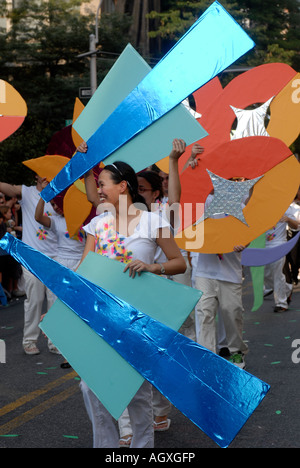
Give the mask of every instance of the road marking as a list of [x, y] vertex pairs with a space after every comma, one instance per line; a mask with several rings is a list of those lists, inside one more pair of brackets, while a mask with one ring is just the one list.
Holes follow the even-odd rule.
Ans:
[[51, 408], [61, 402], [65, 400], [74, 394], [79, 390], [78, 384], [70, 387], [58, 394], [52, 397], [47, 400], [24, 413], [5, 424], [0, 427], [0, 435], [5, 435], [9, 433], [21, 425], [28, 422], [45, 411]]
[[51, 382], [44, 387], [38, 390], [36, 390], [3, 407], [0, 410], [0, 416], [2, 416], [29, 402], [38, 397], [46, 393], [50, 390], [62, 384], [71, 379], [75, 378], [78, 374], [74, 371], [71, 372], [56, 380]]

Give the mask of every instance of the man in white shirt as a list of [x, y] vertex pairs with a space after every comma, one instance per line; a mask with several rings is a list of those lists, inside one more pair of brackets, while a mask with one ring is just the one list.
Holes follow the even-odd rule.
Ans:
[[[195, 287], [204, 293], [198, 302], [195, 309], [197, 342], [206, 348], [215, 353], [217, 352], [217, 323], [216, 318], [218, 314], [226, 336], [226, 345], [230, 354], [229, 360], [234, 364], [241, 368], [245, 367], [244, 355], [248, 352], [248, 347], [243, 340], [243, 318], [244, 312], [242, 300], [242, 277], [241, 252], [245, 246], [236, 246], [233, 252], [222, 254], [205, 254], [199, 253], [197, 265], [195, 273]], [[197, 161], [196, 156], [200, 153], [199, 148], [196, 143], [192, 149], [192, 153], [189, 163], [194, 170], [197, 166]], [[206, 210], [213, 200], [213, 195], [209, 194], [205, 203]], [[225, 213], [222, 213], [211, 216], [217, 218], [225, 216]], [[245, 207], [246, 200], [240, 206]], [[241, 179], [237, 177], [237, 182]]]
[[[292, 284], [287, 284], [285, 276], [283, 272], [283, 269], [285, 261], [285, 257], [265, 266], [265, 275], [264, 279], [265, 295], [267, 295], [269, 291], [274, 291], [274, 299], [275, 303], [274, 312], [285, 312], [288, 308], [288, 298], [290, 297], [292, 290]], [[282, 244], [287, 241], [287, 225], [293, 229], [298, 229], [298, 223], [295, 217], [296, 210], [291, 206], [290, 206], [283, 216], [275, 226], [266, 232], [266, 248], [271, 248]]]
[[[0, 191], [6, 195], [18, 198], [22, 211], [22, 241], [28, 245], [38, 250], [51, 258], [55, 258], [57, 239], [55, 234], [45, 229], [35, 221], [35, 209], [40, 197], [42, 179], [36, 175], [37, 182], [36, 186], [14, 185], [0, 182]], [[39, 325], [44, 299], [47, 298], [47, 310], [51, 307], [55, 299], [54, 295], [48, 288], [26, 269], [22, 266], [25, 286], [26, 298], [24, 305], [24, 317], [23, 348], [25, 353], [29, 355], [40, 354], [36, 344], [40, 333]], [[47, 203], [45, 206], [45, 210], [49, 216], [56, 216], [51, 204]], [[59, 352], [50, 341], [48, 343], [49, 351], [57, 353]]]

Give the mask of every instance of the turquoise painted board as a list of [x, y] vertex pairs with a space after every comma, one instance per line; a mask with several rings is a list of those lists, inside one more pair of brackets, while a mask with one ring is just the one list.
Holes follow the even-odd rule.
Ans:
[[89, 139], [98, 128], [118, 106], [123, 100], [132, 90], [149, 72], [151, 68], [131, 45], [128, 44], [109, 72], [100, 84], [92, 97], [74, 123], [73, 127], [80, 136], [86, 141]]
[[[172, 142], [174, 138], [181, 138], [189, 145], [207, 136], [207, 132], [203, 128], [184, 106], [180, 104], [171, 111], [135, 137], [102, 161], [106, 166], [118, 160], [124, 161], [131, 165], [137, 173], [141, 170], [169, 155], [172, 148]], [[84, 141], [88, 141], [93, 134], [126, 97], [150, 71], [150, 67], [131, 45], [128, 45], [98, 88], [95, 93], [72, 126]]]
[[[128, 363], [91, 328], [85, 323], [70, 309], [59, 300], [57, 300], [44, 318], [40, 326], [43, 331], [54, 343], [80, 376], [97, 395], [108, 410], [116, 419], [120, 416], [144, 380]], [[125, 265], [94, 253], [90, 253], [78, 269], [79, 274], [125, 301], [144, 313], [158, 320], [173, 329], [178, 330], [201, 296], [201, 292], [170, 280], [147, 273], [133, 279], [126, 273], [122, 273]]]

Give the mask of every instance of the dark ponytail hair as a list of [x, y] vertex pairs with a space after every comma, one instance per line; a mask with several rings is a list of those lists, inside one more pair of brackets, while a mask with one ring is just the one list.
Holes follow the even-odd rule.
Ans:
[[115, 184], [119, 184], [123, 180], [127, 181], [127, 186], [130, 194], [132, 198], [133, 203], [140, 203], [146, 205], [145, 198], [138, 193], [138, 182], [136, 174], [132, 167], [126, 163], [121, 161], [117, 161], [112, 164], [105, 166], [104, 170], [108, 170], [111, 174], [111, 178]]

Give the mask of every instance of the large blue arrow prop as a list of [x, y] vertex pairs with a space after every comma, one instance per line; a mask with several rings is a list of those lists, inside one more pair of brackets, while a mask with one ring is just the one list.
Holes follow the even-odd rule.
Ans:
[[168, 398], [171, 402], [220, 446], [227, 447], [265, 396], [269, 388], [267, 384], [185, 337], [146, 315], [77, 274], [54, 261], [8, 234], [0, 240], [0, 246], [36, 276], [47, 286], [71, 309], [108, 343], [146, 379]]
[[230, 65], [240, 57], [254, 47], [254, 43], [238, 24], [219, 3], [215, 1], [156, 66], [124, 100], [89, 139], [87, 154], [76, 153], [70, 161], [41, 193], [43, 200], [49, 201], [81, 177], [86, 172], [171, 110], [188, 96]]

